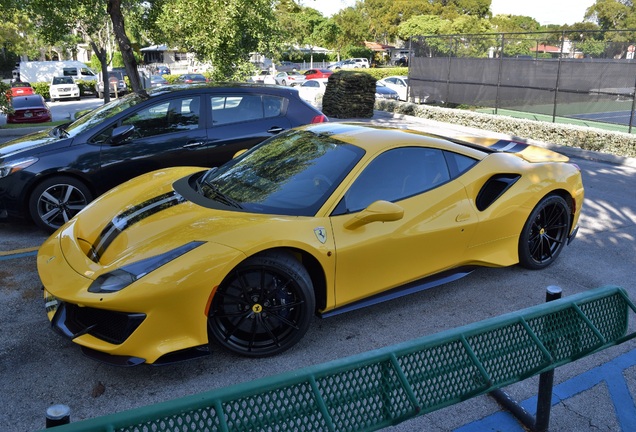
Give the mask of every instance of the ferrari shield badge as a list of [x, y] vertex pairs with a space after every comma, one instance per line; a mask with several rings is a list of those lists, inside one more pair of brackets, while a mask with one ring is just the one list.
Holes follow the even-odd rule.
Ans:
[[318, 227], [314, 229], [314, 232], [318, 240], [323, 244], [325, 244], [327, 239], [327, 233], [324, 227]]

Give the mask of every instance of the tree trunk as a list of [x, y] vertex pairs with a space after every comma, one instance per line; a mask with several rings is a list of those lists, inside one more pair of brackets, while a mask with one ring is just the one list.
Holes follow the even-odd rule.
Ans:
[[122, 55], [125, 68], [131, 84], [132, 91], [136, 92], [140, 92], [144, 91], [137, 68], [137, 64], [133, 52], [130, 41], [125, 31], [123, 16], [121, 12], [121, 0], [108, 0], [107, 11], [111, 18], [113, 25], [113, 30]]
[[[95, 42], [91, 40], [90, 44], [95, 54], [100, 61], [101, 67], [102, 80], [104, 84], [104, 103], [110, 102], [109, 85], [109, 79], [107, 67], [108, 63], [107, 57], [107, 53], [105, 48], [98, 48]], [[97, 82], [94, 90], [97, 92]]]

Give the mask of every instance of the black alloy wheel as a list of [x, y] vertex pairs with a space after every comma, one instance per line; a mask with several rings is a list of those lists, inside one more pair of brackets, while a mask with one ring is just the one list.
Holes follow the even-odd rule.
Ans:
[[92, 194], [85, 184], [75, 178], [63, 176], [48, 179], [39, 184], [34, 190], [29, 199], [29, 207], [30, 215], [35, 224], [49, 232], [53, 232], [73, 217], [89, 203], [92, 199]]
[[522, 231], [519, 242], [519, 259], [522, 266], [529, 269], [541, 269], [546, 267], [556, 260], [566, 243], [570, 227], [571, 213], [570, 207], [562, 197], [551, 194], [539, 202], [530, 215]]
[[291, 254], [278, 252], [258, 255], [247, 259], [227, 276], [214, 295], [209, 314], [208, 327], [210, 337], [223, 347], [235, 353], [250, 357], [261, 357], [279, 354], [296, 344], [306, 333], [315, 311], [315, 300], [311, 280], [305, 268]]

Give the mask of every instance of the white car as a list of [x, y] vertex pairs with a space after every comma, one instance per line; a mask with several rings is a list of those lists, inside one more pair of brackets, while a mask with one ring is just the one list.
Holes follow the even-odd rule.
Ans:
[[392, 76], [379, 80], [378, 82], [391, 89], [397, 92], [400, 100], [407, 101], [408, 77], [406, 76]]
[[61, 76], [59, 77], [53, 77], [49, 89], [50, 99], [52, 103], [56, 100], [67, 99], [73, 99], [80, 100], [80, 90], [78, 85], [74, 82], [73, 77]]
[[316, 78], [307, 80], [297, 87], [299, 94], [300, 98], [319, 108], [322, 104], [322, 96], [324, 95], [328, 81], [328, 78]]
[[276, 74], [274, 78], [276, 82], [276, 84], [286, 86], [288, 85], [293, 86], [301, 84], [305, 81], [305, 76], [296, 71], [290, 71], [288, 72], [280, 72]]
[[357, 64], [359, 68], [369, 68], [369, 63], [368, 59], [364, 58], [352, 58], [351, 60]]

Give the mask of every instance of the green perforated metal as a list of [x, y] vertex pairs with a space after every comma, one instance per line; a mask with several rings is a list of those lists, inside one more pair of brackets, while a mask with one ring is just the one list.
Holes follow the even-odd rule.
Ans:
[[281, 375], [152, 406], [55, 428], [59, 432], [82, 431], [136, 432], [243, 431], [329, 431], [336, 432], [377, 430], [426, 412], [430, 412], [543, 372], [635, 337], [636, 333], [628, 333], [630, 317], [636, 309], [622, 288], [605, 287], [481, 322], [383, 349]]

